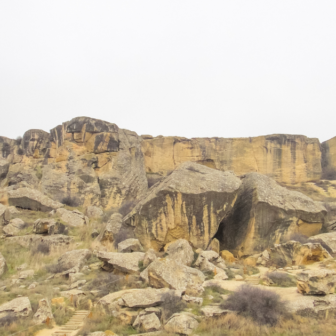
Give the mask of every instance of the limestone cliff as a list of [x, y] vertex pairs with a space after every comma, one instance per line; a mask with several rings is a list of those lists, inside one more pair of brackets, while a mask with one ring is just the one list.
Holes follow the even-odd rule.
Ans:
[[79, 205], [101, 205], [105, 208], [119, 207], [124, 200], [140, 198], [147, 190], [147, 182], [143, 157], [141, 150], [141, 138], [135, 133], [127, 130], [119, 129], [117, 125], [92, 118], [77, 117], [54, 128], [49, 133], [39, 130], [29, 130], [24, 135], [22, 141], [0, 138], [1, 149], [3, 158], [0, 163], [0, 182], [2, 187], [28, 187], [39, 190], [55, 200], [60, 201], [67, 197], [74, 198]]
[[297, 135], [270, 135], [265, 136], [246, 138], [194, 138], [190, 139], [179, 137], [160, 137], [152, 138], [145, 135], [142, 144], [142, 150], [144, 154], [147, 173], [165, 175], [170, 171], [174, 169], [182, 162], [191, 161], [206, 165], [206, 166], [224, 171], [231, 170], [240, 175], [251, 172], [257, 172], [269, 176], [278, 181], [290, 184], [320, 179], [322, 174], [321, 159], [322, 161], [321, 147], [318, 139]]

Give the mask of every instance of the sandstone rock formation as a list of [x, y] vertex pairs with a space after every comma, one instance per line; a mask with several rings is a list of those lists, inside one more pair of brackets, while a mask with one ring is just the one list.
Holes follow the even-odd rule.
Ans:
[[[187, 161], [191, 161], [224, 171], [232, 170], [238, 175], [255, 172], [269, 176], [280, 182], [294, 183], [320, 179], [322, 172], [322, 153], [318, 139], [297, 135], [286, 135], [276, 134], [264, 136], [245, 138], [197, 138], [189, 139], [181, 137], [166, 137], [146, 138], [142, 143], [142, 150], [144, 154], [147, 173], [164, 175], [173, 170], [180, 164]], [[336, 145], [332, 146], [331, 153], [335, 153]]]
[[14, 190], [8, 190], [8, 200], [9, 204], [18, 207], [32, 210], [48, 212], [55, 209], [61, 208], [63, 205], [60, 203], [51, 199], [43, 194], [37, 190], [32, 189], [28, 188], [21, 188]]
[[1, 253], [0, 251], [0, 279], [2, 275], [6, 272], [7, 268], [7, 264], [5, 259]]
[[40, 324], [44, 323], [49, 322], [54, 318], [52, 312], [49, 302], [47, 299], [41, 299], [39, 302], [39, 306], [37, 311], [36, 312], [33, 317], [33, 319], [36, 324]]
[[138, 239], [131, 238], [123, 241], [118, 244], [118, 252], [124, 253], [129, 252], [139, 252], [143, 250], [143, 249]]
[[221, 249], [227, 249], [239, 256], [254, 254], [281, 242], [288, 240], [293, 233], [299, 233], [307, 236], [311, 236], [319, 233], [323, 225], [327, 212], [325, 208], [299, 192], [291, 191], [279, 185], [269, 177], [255, 173], [250, 173], [245, 176], [236, 201], [230, 215], [222, 221], [216, 236], [221, 244]]
[[87, 259], [89, 259], [91, 255], [92, 254], [90, 250], [86, 249], [82, 249], [78, 250], [75, 250], [69, 251], [63, 254], [58, 260], [58, 264], [59, 268], [62, 272], [75, 268], [77, 269], [77, 272], [83, 267]]
[[115, 269], [121, 272], [129, 274], [136, 273], [140, 273], [139, 264], [140, 261], [143, 261], [145, 253], [141, 252], [125, 253], [103, 252], [98, 252], [97, 256], [100, 260], [104, 261], [103, 269], [110, 272]]
[[12, 300], [1, 305], [0, 306], [0, 318], [7, 316], [24, 317], [28, 317], [32, 312], [31, 304], [29, 298], [27, 297], [20, 297]]
[[220, 222], [226, 215], [233, 205], [241, 181], [232, 172], [223, 172], [193, 163], [188, 162], [181, 165], [161, 182], [152, 187], [145, 198], [141, 200], [124, 220], [126, 224], [134, 227], [136, 235], [144, 247], [159, 250], [166, 244], [179, 238], [187, 239], [195, 247], [206, 248], [217, 231]]
[[176, 262], [171, 259], [157, 259], [148, 266], [148, 271], [149, 285], [155, 288], [169, 288], [181, 291], [188, 295], [195, 296], [199, 296], [203, 291], [202, 285], [205, 279], [203, 273], [198, 270], [186, 266]]
[[336, 255], [336, 232], [331, 232], [327, 233], [324, 233], [313, 236], [308, 239], [311, 242], [318, 242], [322, 244], [328, 251], [329, 252], [334, 256]]
[[15, 236], [24, 228], [25, 224], [20, 218], [16, 218], [11, 220], [10, 220], [8, 224], [5, 226], [2, 229], [4, 233], [7, 237]]
[[103, 244], [109, 243], [113, 243], [121, 229], [122, 225], [122, 215], [118, 213], [114, 213], [116, 214], [112, 214], [105, 227], [97, 238], [97, 240]]
[[330, 254], [318, 243], [312, 243], [302, 244], [296, 241], [291, 241], [281, 244], [275, 244], [274, 247], [268, 250], [269, 258], [264, 258], [267, 262], [268, 267], [272, 265], [278, 267], [283, 267], [295, 265], [308, 265], [312, 263], [325, 260], [331, 258]]
[[190, 245], [187, 240], [183, 239], [179, 239], [175, 241], [167, 244], [164, 249], [168, 256], [167, 257], [182, 265], [191, 266], [192, 263], [194, 259], [194, 254], [192, 249]]
[[331, 270], [321, 269], [317, 270], [310, 270], [301, 272], [297, 276], [297, 286], [298, 290], [301, 294], [318, 295], [334, 294], [336, 285], [336, 272]]
[[194, 315], [190, 313], [174, 313], [167, 322], [164, 327], [164, 329], [168, 332], [176, 334], [188, 335], [192, 334], [193, 330], [197, 328], [198, 324], [197, 317]]

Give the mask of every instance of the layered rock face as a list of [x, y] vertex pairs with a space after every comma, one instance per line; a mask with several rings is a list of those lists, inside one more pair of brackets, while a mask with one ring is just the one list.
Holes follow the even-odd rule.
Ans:
[[158, 137], [154, 138], [146, 137], [142, 143], [142, 150], [145, 156], [145, 160], [147, 173], [165, 175], [170, 171], [175, 169], [180, 164], [187, 161], [191, 161], [224, 171], [231, 170], [240, 175], [252, 172], [257, 172], [267, 175], [280, 182], [291, 183], [305, 182], [321, 178], [322, 170], [321, 162], [322, 156], [319, 140], [299, 135], [269, 135], [251, 138], [194, 138], [190, 139], [179, 137]]
[[193, 163], [188, 162], [181, 165], [162, 181], [151, 188], [145, 198], [141, 200], [129, 215], [124, 219], [125, 223], [135, 228], [135, 234], [145, 248], [152, 248], [159, 250], [168, 243], [180, 238], [186, 239], [195, 247], [206, 248], [217, 231], [219, 224], [233, 206], [241, 182], [232, 172], [223, 172]]
[[246, 175], [243, 179], [242, 185], [239, 190], [237, 200], [228, 218], [223, 220], [216, 236], [221, 243], [221, 249], [226, 249], [234, 252], [237, 256], [250, 255], [254, 253], [259, 252], [278, 243], [288, 241], [291, 235], [297, 233], [308, 237], [319, 233], [325, 221], [327, 211], [321, 204], [298, 192], [292, 191], [282, 187], [269, 177], [256, 173], [251, 173]]
[[115, 124], [91, 118], [79, 117], [56, 127], [49, 133], [39, 130], [32, 130], [25, 132], [21, 144], [1, 138], [3, 158], [0, 167], [0, 178], [1, 186], [15, 188], [19, 186], [37, 189], [57, 201], [61, 201], [67, 197], [79, 206], [100, 205], [106, 208], [119, 207], [124, 200], [140, 198], [147, 190], [147, 184], [143, 156], [141, 150], [141, 139], [133, 132], [120, 129]]

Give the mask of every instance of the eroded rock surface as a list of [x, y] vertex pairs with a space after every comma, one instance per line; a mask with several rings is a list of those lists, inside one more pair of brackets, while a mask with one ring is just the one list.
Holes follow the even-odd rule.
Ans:
[[158, 250], [168, 243], [179, 238], [187, 239], [195, 247], [206, 248], [217, 231], [219, 224], [233, 205], [241, 182], [232, 172], [223, 172], [190, 162], [187, 162], [181, 165], [162, 181], [151, 188], [148, 193], [124, 219], [125, 223], [134, 227], [136, 235], [144, 247]]
[[198, 296], [202, 294], [203, 290], [202, 285], [205, 279], [205, 278], [202, 272], [196, 269], [178, 263], [171, 259], [157, 259], [148, 266], [148, 271], [149, 285], [156, 288], [169, 288], [181, 291], [188, 295], [194, 296]]
[[0, 306], [0, 318], [7, 316], [24, 317], [28, 317], [32, 312], [31, 304], [29, 298], [27, 297], [19, 297], [1, 305]]
[[327, 212], [323, 206], [301, 193], [295, 191], [291, 191], [281, 186], [269, 177], [256, 173], [250, 173], [245, 176], [233, 209], [228, 218], [223, 220], [216, 236], [221, 244], [221, 249], [227, 249], [239, 256], [250, 255], [254, 254], [274, 245], [288, 240], [292, 234], [297, 233], [307, 236], [315, 235], [319, 233], [323, 225]]
[[334, 294], [336, 285], [336, 272], [332, 270], [322, 269], [316, 270], [309, 270], [301, 272], [297, 276], [297, 286], [298, 290], [301, 294], [316, 295], [321, 295]]

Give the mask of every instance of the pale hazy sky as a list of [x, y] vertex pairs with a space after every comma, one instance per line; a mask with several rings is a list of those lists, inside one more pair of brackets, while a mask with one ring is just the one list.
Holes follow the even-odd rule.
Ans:
[[47, 130], [76, 116], [88, 116], [106, 120], [141, 134], [164, 135], [177, 135], [189, 137], [243, 137], [277, 133], [303, 134], [324, 141], [336, 135], [336, 1], [293, 1], [223, 0], [217, 1], [175, 0], [132, 0], [77, 0], [38, 1], [30, 0], [0, 0], [0, 135], [15, 138], [33, 127]]

